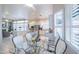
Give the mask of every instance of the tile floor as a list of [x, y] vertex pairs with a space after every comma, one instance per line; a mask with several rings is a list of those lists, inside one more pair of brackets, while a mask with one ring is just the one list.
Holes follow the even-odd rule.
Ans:
[[[14, 46], [12, 42], [9, 38], [5, 38], [1, 41], [3, 42], [0, 42], [0, 54], [10, 54], [11, 49], [13, 52], [14, 50]], [[66, 53], [67, 54], [74, 54], [77, 53], [72, 50], [71, 49], [68, 45], [68, 47]]]

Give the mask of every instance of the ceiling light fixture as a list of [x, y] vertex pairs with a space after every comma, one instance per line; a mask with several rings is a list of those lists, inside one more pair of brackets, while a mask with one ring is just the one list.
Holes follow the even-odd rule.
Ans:
[[26, 6], [33, 7], [33, 4], [25, 4]]

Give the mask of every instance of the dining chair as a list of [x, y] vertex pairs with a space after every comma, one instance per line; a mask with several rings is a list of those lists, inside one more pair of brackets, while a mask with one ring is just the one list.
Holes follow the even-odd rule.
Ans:
[[67, 49], [67, 45], [65, 41], [61, 39], [60, 35], [59, 37], [56, 41], [55, 47], [54, 50], [44, 49], [42, 49], [42, 53], [40, 54], [47, 54], [45, 53], [50, 54], [64, 54], [65, 53]]
[[11, 52], [14, 54], [21, 54], [19, 53], [23, 54], [28, 53], [26, 54], [30, 53], [31, 48], [29, 46], [26, 39], [25, 41], [23, 36], [16, 36], [12, 38], [12, 41], [15, 48], [15, 52]]
[[60, 35], [56, 43], [55, 48], [55, 52], [54, 50], [55, 54], [64, 54], [66, 52], [67, 48], [67, 42], [66, 44], [65, 40], [61, 39]]
[[34, 53], [33, 51], [34, 54], [39, 52], [36, 50], [38, 50], [38, 46], [37, 42], [39, 42], [40, 41], [39, 36], [39, 31], [35, 31], [37, 32], [30, 32], [26, 34], [26, 37], [28, 41], [28, 43], [31, 47], [32, 49], [33, 47]]

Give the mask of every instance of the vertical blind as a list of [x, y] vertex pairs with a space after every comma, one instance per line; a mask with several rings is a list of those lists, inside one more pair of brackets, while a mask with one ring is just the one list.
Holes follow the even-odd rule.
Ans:
[[79, 48], [79, 4], [75, 4], [73, 5], [72, 6], [72, 13], [71, 26], [71, 44], [77, 48], [78, 50]]

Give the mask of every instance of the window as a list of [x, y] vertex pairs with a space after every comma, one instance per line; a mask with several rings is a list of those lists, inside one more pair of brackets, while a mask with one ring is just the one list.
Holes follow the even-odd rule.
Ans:
[[28, 29], [28, 21], [26, 20], [21, 21], [23, 20], [21, 20], [17, 21], [19, 20], [13, 22], [13, 27], [14, 31], [27, 31]]
[[79, 4], [74, 4], [76, 5], [72, 5], [72, 13], [71, 26], [71, 40], [72, 38], [71, 43], [72, 45], [79, 49]]
[[61, 38], [63, 38], [64, 30], [64, 15], [63, 17], [64, 13], [63, 15], [63, 10], [58, 11], [60, 12], [55, 13], [54, 17], [55, 21], [54, 20], [55, 25], [54, 29], [55, 27], [55, 36], [57, 36], [59, 34]]

